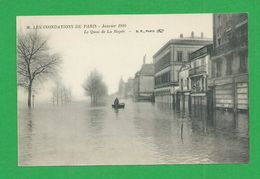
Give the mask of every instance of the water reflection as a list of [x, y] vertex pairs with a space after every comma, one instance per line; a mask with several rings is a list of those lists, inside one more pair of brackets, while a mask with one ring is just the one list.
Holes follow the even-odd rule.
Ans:
[[[158, 154], [161, 158], [159, 163], [167, 162], [170, 163], [228, 163], [248, 162], [248, 120], [247, 113], [224, 112], [220, 110], [212, 111], [208, 111], [208, 109], [204, 107], [196, 107], [191, 110], [185, 109], [175, 108], [171, 106], [162, 104], [157, 104], [156, 107], [158, 113], [151, 115], [155, 116], [154, 120], [149, 120], [150, 123], [147, 123], [147, 120], [142, 121], [140, 117], [136, 119], [136, 127], [140, 136], [143, 138], [148, 138], [152, 136], [154, 140], [144, 140], [149, 146], [149, 143], [155, 145], [159, 151]], [[239, 121], [241, 125], [237, 125], [238, 121]], [[241, 116], [239, 120], [238, 116]], [[151, 129], [153, 125], [153, 131]]]
[[49, 105], [44, 105], [32, 110], [24, 108], [19, 108], [19, 163], [22, 165], [77, 165], [122, 164], [168, 164], [191, 163], [233, 163], [248, 162], [249, 157], [248, 124], [248, 113], [237, 113], [218, 110], [209, 112], [207, 108], [200, 107], [186, 108], [180, 108], [169, 105], [148, 103], [134, 103], [130, 101], [126, 101], [126, 109], [112, 109], [110, 104], [93, 106], [86, 103], [77, 103], [70, 106], [65, 106], [53, 107]]
[[106, 112], [102, 107], [98, 106], [93, 106], [87, 110], [85, 114], [87, 122], [88, 122], [88, 127], [90, 131], [91, 129], [91, 133], [96, 134], [94, 135], [101, 133], [101, 132], [103, 128], [106, 117]]
[[118, 118], [119, 109], [115, 108], [114, 111], [116, 115], [116, 119], [118, 119], [117, 116]]

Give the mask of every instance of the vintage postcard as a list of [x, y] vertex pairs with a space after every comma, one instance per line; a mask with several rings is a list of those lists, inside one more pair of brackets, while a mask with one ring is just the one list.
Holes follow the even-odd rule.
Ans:
[[17, 58], [18, 124], [18, 166], [67, 166], [90, 165], [147, 165], [170, 164], [216, 164], [249, 163], [249, 143], [248, 46], [248, 13], [236, 13], [234, 14], [182, 14], [148, 15], [102, 15], [46, 16], [17, 16]]

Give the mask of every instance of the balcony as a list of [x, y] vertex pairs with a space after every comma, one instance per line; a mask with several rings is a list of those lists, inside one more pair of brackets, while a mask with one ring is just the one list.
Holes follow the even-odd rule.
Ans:
[[248, 44], [248, 36], [247, 31], [243, 32], [239, 32], [239, 30], [238, 30], [235, 32], [237, 33], [232, 35], [232, 39], [231, 37], [228, 42], [220, 45], [221, 46], [215, 47], [215, 48], [212, 55], [215, 56], [223, 55], [231, 51], [237, 50], [243, 48], [247, 48]]
[[213, 56], [216, 56], [224, 54], [232, 50], [234, 47], [232, 47], [231, 43], [224, 43], [226, 44], [222, 44], [214, 49], [213, 54]]
[[199, 66], [191, 69], [189, 71], [189, 76], [191, 76], [201, 74], [206, 73], [206, 67], [204, 64], [203, 66]]
[[178, 81], [174, 82], [170, 82], [158, 84], [155, 84], [154, 88], [156, 89], [170, 86], [178, 86], [179, 85]]

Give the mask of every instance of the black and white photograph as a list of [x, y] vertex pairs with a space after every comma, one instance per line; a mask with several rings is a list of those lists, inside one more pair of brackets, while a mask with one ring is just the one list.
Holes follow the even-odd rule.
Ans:
[[122, 165], [166, 165], [189, 164], [249, 164], [249, 100], [248, 36], [248, 13], [242, 13], [198, 14], [161, 14], [139, 15], [68, 15], [46, 16], [16, 16], [16, 23], [17, 114], [18, 144], [18, 166], [69, 166]]

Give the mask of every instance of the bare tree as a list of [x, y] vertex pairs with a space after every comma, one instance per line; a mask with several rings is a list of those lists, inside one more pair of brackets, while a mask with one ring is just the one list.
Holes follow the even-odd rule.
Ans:
[[55, 85], [52, 90], [52, 99], [53, 105], [56, 104], [56, 105], [63, 104], [71, 104], [71, 92], [70, 88], [65, 87], [65, 85], [63, 85], [60, 81], [60, 79], [59, 79], [55, 81]]
[[30, 31], [26, 33], [19, 33], [17, 39], [17, 65], [18, 81], [18, 85], [24, 87], [28, 92], [28, 107], [31, 107], [32, 88], [35, 81], [41, 81], [46, 79], [50, 75], [55, 73], [60, 63], [60, 57], [56, 54], [51, 54], [49, 49], [47, 45], [47, 39], [45, 38], [36, 31]]
[[55, 80], [55, 85], [52, 90], [52, 98], [53, 104], [54, 104], [58, 105], [60, 101], [60, 87], [61, 85], [59, 80]]
[[87, 96], [90, 96], [91, 100], [91, 104], [96, 104], [99, 98], [103, 97], [107, 95], [107, 88], [106, 84], [102, 81], [102, 76], [97, 70], [93, 70], [88, 76], [83, 85], [83, 87], [85, 91]]

